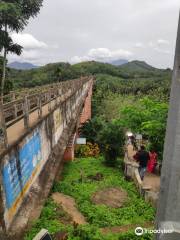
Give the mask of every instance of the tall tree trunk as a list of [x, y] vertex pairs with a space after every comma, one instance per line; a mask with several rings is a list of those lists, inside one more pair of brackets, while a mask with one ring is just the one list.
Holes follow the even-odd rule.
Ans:
[[[3, 71], [2, 75], [1, 88], [1, 101], [3, 101], [3, 95], [5, 82], [6, 76], [6, 62], [7, 54], [7, 50], [4, 46], [3, 64]], [[5, 25], [5, 32], [7, 32], [7, 25]]]

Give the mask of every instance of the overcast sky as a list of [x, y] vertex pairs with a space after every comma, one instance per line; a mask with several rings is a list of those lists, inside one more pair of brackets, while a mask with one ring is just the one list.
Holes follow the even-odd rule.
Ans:
[[172, 67], [174, 55], [177, 29], [180, 4], [180, 0], [44, 0], [44, 5], [40, 13], [36, 18], [31, 20], [25, 30], [19, 35], [12, 33], [13, 40], [25, 47], [21, 57], [9, 56], [9, 60], [27, 61], [35, 64], [42, 65], [52, 62], [67, 61], [74, 63], [86, 60], [95, 60], [106, 61], [119, 59], [138, 60], [143, 60], [154, 66], [161, 68]]

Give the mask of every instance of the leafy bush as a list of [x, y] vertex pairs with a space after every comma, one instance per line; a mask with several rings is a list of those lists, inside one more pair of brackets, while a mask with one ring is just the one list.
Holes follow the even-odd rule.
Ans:
[[80, 132], [82, 137], [86, 137], [87, 141], [93, 143], [98, 143], [98, 135], [99, 131], [101, 131], [104, 126], [105, 122], [104, 121], [101, 117], [93, 117], [92, 119], [83, 124], [83, 125], [80, 130]]
[[99, 156], [100, 152], [100, 150], [98, 144], [95, 143], [93, 144], [89, 142], [85, 145], [76, 145], [75, 150], [75, 156], [78, 157], [95, 157]]
[[161, 159], [162, 155], [165, 135], [166, 127], [166, 122], [168, 110], [168, 104], [154, 100], [151, 99], [147, 97], [146, 98], [140, 99], [135, 106], [131, 106], [131, 105], [124, 107], [121, 112], [122, 114], [121, 119], [119, 120], [125, 127], [130, 129], [134, 132], [138, 132], [144, 134], [149, 140], [154, 149], [159, 153]]
[[123, 128], [121, 125], [114, 121], [115, 122], [106, 123], [106, 124], [103, 129], [99, 132], [98, 139], [99, 143], [100, 141], [100, 146], [105, 158], [107, 164], [111, 166], [114, 166], [116, 163], [116, 161], [119, 156], [123, 155], [124, 152], [123, 152], [125, 140], [125, 136]]

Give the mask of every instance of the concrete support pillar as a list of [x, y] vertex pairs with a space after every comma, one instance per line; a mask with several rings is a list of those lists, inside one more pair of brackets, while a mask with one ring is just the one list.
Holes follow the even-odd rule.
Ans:
[[157, 228], [160, 229], [173, 230], [173, 233], [165, 234], [161, 233], [156, 235], [156, 239], [161, 240], [176, 240], [180, 239], [180, 21], [179, 23], [175, 58], [174, 67], [172, 85], [171, 91], [170, 106], [168, 117], [166, 137], [165, 142], [163, 162], [161, 180], [161, 184], [159, 200], [158, 208], [157, 213]]
[[74, 159], [74, 144], [73, 146], [67, 147], [64, 153], [64, 161], [66, 162], [75, 160]]
[[64, 153], [64, 161], [73, 161], [74, 159], [74, 155], [75, 157], [74, 153], [75, 147], [76, 131], [74, 134], [72, 134], [69, 140], [68, 144]]

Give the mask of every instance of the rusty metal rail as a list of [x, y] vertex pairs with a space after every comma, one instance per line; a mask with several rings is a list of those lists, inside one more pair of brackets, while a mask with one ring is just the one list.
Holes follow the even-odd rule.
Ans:
[[22, 119], [24, 119], [24, 127], [26, 130], [29, 126], [29, 116], [33, 111], [38, 111], [38, 118], [40, 119], [42, 118], [43, 106], [48, 105], [48, 111], [51, 112], [51, 104], [53, 100], [55, 106], [56, 106], [66, 99], [71, 96], [79, 90], [86, 82], [90, 80], [90, 77], [85, 77], [83, 78], [61, 82], [57, 84], [48, 85], [36, 88], [37, 89], [31, 89], [27, 91], [14, 92], [4, 96], [2, 101], [0, 101], [0, 142], [4, 141], [5, 146], [8, 146], [7, 139], [7, 134], [6, 129]]

